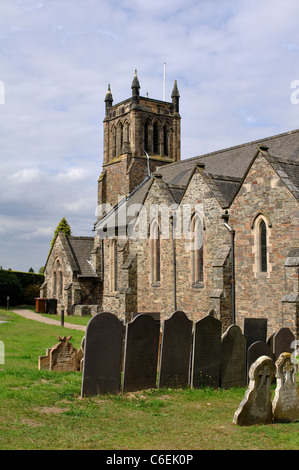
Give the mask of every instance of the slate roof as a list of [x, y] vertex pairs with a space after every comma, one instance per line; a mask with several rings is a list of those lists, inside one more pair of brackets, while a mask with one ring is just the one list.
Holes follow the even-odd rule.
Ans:
[[[197, 167], [223, 208], [228, 208], [233, 201], [251, 164], [260, 148], [271, 165], [299, 202], [299, 129], [289, 132], [254, 141], [187, 159], [158, 168], [151, 178], [146, 179], [128, 196], [122, 201], [128, 205], [135, 204], [143, 204], [156, 173], [160, 174], [175, 202], [179, 204], [184, 194], [195, 169]], [[99, 229], [107, 226], [114, 230], [122, 206], [121, 202], [94, 226]], [[133, 222], [137, 216], [132, 214], [127, 222]]]
[[256, 153], [259, 147], [268, 147], [268, 153], [271, 158], [272, 167], [276, 164], [275, 170], [279, 169], [286, 174], [278, 174], [284, 178], [292, 192], [297, 198], [299, 189], [299, 130], [294, 130], [289, 132], [254, 141], [181, 161], [176, 163], [167, 165], [158, 169], [159, 173], [163, 175], [163, 180], [171, 187], [172, 185], [179, 186], [183, 189], [187, 185], [196, 164], [203, 164], [205, 168], [201, 171], [208, 177], [211, 178], [226, 202], [227, 208], [231, 204]]
[[72, 270], [79, 277], [98, 277], [92, 266], [90, 262], [91, 253], [93, 249], [94, 245], [94, 237], [72, 236], [67, 236], [61, 232], [57, 234], [60, 236], [67, 256]]
[[90, 261], [91, 253], [93, 249], [94, 245], [94, 239], [95, 238], [91, 237], [69, 236], [65, 236], [70, 247], [77, 266], [77, 273], [78, 277], [97, 277], [96, 273]]

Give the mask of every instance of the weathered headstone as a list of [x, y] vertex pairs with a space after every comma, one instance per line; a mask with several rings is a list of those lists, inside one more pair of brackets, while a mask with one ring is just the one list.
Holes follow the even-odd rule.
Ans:
[[276, 382], [277, 384], [273, 401], [273, 410], [274, 420], [280, 422], [290, 422], [299, 421], [299, 399], [296, 382], [296, 375], [298, 371], [298, 365], [292, 362], [292, 357], [290, 353], [282, 353], [277, 360], [275, 364], [276, 366]]
[[210, 315], [209, 315], [195, 323], [194, 330], [193, 345], [192, 368], [192, 386], [196, 388], [205, 387], [219, 387], [220, 381], [220, 364], [221, 344], [222, 322]]
[[257, 424], [269, 424], [272, 422], [273, 418], [270, 386], [275, 373], [275, 368], [273, 360], [267, 356], [260, 356], [252, 365], [249, 372], [249, 376], [250, 380], [248, 388], [243, 399], [234, 415], [233, 423], [238, 425], [245, 426]]
[[150, 316], [146, 314], [140, 314], [131, 322], [126, 325], [125, 355], [124, 360], [123, 385], [122, 388], [123, 393], [152, 388], [156, 387], [158, 359], [159, 333], [160, 331], [159, 324]]
[[247, 350], [249, 348], [252, 343], [259, 341], [266, 342], [267, 334], [267, 319], [265, 318], [245, 318], [244, 321], [244, 335], [246, 339]]
[[250, 345], [247, 351], [247, 374], [249, 380], [249, 371], [252, 364], [260, 357], [264, 355], [269, 357], [273, 360], [273, 356], [271, 348], [266, 342], [262, 341], [256, 341]]
[[159, 373], [159, 387], [179, 388], [187, 386], [189, 383], [190, 361], [191, 357], [192, 331], [193, 323], [183, 311], [176, 311], [171, 317], [164, 321], [162, 333], [162, 338], [160, 362]]
[[47, 348], [46, 350], [46, 354], [43, 356], [39, 356], [38, 361], [38, 370], [49, 370], [50, 364], [50, 352], [51, 348]]
[[223, 388], [238, 387], [242, 387], [246, 386], [246, 340], [238, 325], [231, 325], [222, 336], [221, 343], [221, 356], [220, 379], [220, 386]]
[[77, 349], [70, 343], [71, 336], [67, 337], [61, 337], [63, 338], [58, 337], [59, 343], [53, 347], [51, 349], [49, 353], [49, 370], [58, 371], [80, 371], [80, 360]]
[[288, 328], [280, 328], [278, 332], [277, 333], [273, 335], [273, 351], [275, 360], [277, 360], [282, 353], [287, 352], [292, 353], [293, 351], [292, 344], [295, 339], [295, 337], [291, 330]]
[[81, 396], [93, 396], [108, 393], [120, 393], [121, 375], [122, 347], [123, 333], [123, 322], [117, 318], [117, 316], [108, 312], [101, 312], [92, 317], [87, 326], [84, 343], [84, 352], [82, 381]]

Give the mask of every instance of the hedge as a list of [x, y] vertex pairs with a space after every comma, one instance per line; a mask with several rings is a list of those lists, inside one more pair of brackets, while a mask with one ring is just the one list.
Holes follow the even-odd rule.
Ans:
[[9, 301], [10, 305], [33, 304], [35, 297], [39, 296], [39, 288], [44, 281], [44, 275], [35, 273], [12, 271], [0, 270], [0, 305], [5, 306], [7, 301], [7, 296], [11, 297]]

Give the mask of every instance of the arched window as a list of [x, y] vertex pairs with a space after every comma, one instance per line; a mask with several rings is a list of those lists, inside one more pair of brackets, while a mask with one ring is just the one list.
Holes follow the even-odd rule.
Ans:
[[53, 284], [52, 295], [55, 296], [56, 296], [57, 286], [57, 278], [56, 271], [54, 271], [53, 274]]
[[122, 154], [123, 142], [123, 127], [121, 122], [120, 121], [117, 127], [116, 140], [116, 156], [120, 156]]
[[267, 229], [265, 221], [262, 218], [259, 224], [259, 249], [260, 267], [260, 271], [263, 272], [267, 272], [268, 270], [267, 249]]
[[128, 144], [130, 141], [130, 126], [129, 122], [126, 121], [124, 127], [124, 139], [123, 137], [124, 142]]
[[64, 295], [63, 294], [63, 275], [61, 262], [57, 258], [54, 263], [53, 270], [53, 284], [52, 293], [53, 297], [60, 296]]
[[159, 126], [157, 122], [155, 122], [153, 126], [153, 153], [156, 154], [156, 155], [160, 153], [159, 150]]
[[109, 252], [110, 250], [109, 257], [110, 271], [109, 275], [110, 287], [110, 291], [114, 292], [117, 291], [118, 281], [118, 256], [117, 243], [116, 239], [111, 239], [110, 241]]
[[254, 271], [256, 275], [264, 273], [270, 273], [272, 269], [269, 260], [269, 241], [270, 233], [272, 225], [267, 215], [263, 213], [259, 213], [254, 219], [251, 225], [253, 230], [254, 238], [255, 266]]
[[168, 141], [169, 137], [169, 133], [167, 125], [164, 125], [163, 128], [163, 148], [164, 156], [168, 156], [169, 154], [169, 143]]
[[160, 229], [158, 224], [156, 220], [154, 220], [151, 225], [150, 230], [150, 260], [151, 282], [152, 284], [160, 282], [160, 259], [161, 255], [160, 250], [161, 250], [160, 245], [161, 242], [160, 237]]
[[148, 152], [150, 151], [149, 146], [149, 123], [150, 122], [146, 121], [144, 127], [144, 149], [147, 153]]
[[112, 137], [111, 155], [111, 159], [115, 158], [116, 156], [117, 138], [116, 133], [116, 129], [114, 125], [111, 131]]
[[203, 227], [201, 219], [199, 215], [195, 213], [192, 217], [191, 222], [191, 235], [190, 246], [191, 268], [191, 285], [195, 286], [198, 284], [203, 282]]

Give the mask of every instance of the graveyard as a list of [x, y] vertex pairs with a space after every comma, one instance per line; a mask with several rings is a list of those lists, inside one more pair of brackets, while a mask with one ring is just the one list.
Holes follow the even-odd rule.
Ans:
[[[79, 352], [85, 336], [84, 360], [88, 361], [88, 348], [94, 349], [94, 344], [88, 338], [88, 332], [35, 322], [24, 318], [10, 311], [0, 310], [0, 339], [5, 343], [5, 361], [0, 366], [0, 449], [90, 450], [94, 449], [111, 450], [137, 449], [182, 450], [298, 450], [298, 422], [288, 422], [272, 421], [267, 424], [237, 425], [233, 422], [241, 404], [249, 393], [247, 377], [248, 372], [241, 368], [241, 378], [236, 365], [227, 360], [227, 368], [219, 368], [219, 348], [226, 355], [231, 348], [229, 344], [232, 340], [242, 361], [241, 351], [246, 348], [243, 335], [233, 326], [231, 333], [219, 342], [219, 326], [214, 318], [206, 318], [197, 329], [190, 345], [191, 327], [181, 311], [179, 315], [170, 317], [160, 342], [156, 323], [147, 317], [149, 332], [147, 340], [153, 346], [144, 357], [144, 341], [137, 341], [141, 360], [137, 362], [133, 343], [139, 338], [142, 325], [137, 316], [127, 327], [126, 341], [123, 345], [123, 327], [108, 316], [103, 320], [107, 323], [114, 321], [116, 328], [109, 327], [114, 336], [114, 364], [110, 363], [108, 369], [118, 370], [119, 363], [122, 371], [121, 390], [119, 381], [95, 382], [94, 377], [102, 366], [86, 363], [84, 370], [52, 370], [48, 367], [38, 368], [38, 359], [48, 349], [67, 341]], [[199, 373], [207, 367], [206, 355], [198, 354], [198, 360], [192, 359], [192, 383], [187, 384], [185, 364], [188, 360], [188, 349], [199, 351], [203, 348], [203, 343], [195, 338], [205, 338], [212, 329], [213, 338], [206, 354], [213, 358], [207, 374]], [[257, 357], [268, 352], [263, 340], [264, 328], [260, 324], [259, 352], [251, 350], [250, 361], [255, 362]], [[278, 386], [282, 388], [281, 375], [270, 387], [271, 400], [280, 403], [276, 395]], [[184, 338], [179, 349], [173, 347], [178, 329]], [[90, 319], [82, 317], [67, 320], [81, 322], [89, 328], [93, 323]], [[161, 364], [159, 373], [154, 376], [150, 365], [153, 360]], [[283, 340], [275, 340], [277, 353]], [[250, 325], [246, 325], [249, 333], [245, 340], [250, 342]], [[231, 376], [232, 368], [237, 375]], [[94, 317], [95, 325], [100, 320]], [[110, 350], [106, 346], [107, 358]], [[282, 371], [287, 367], [281, 364]], [[177, 354], [182, 360], [176, 360]]]

